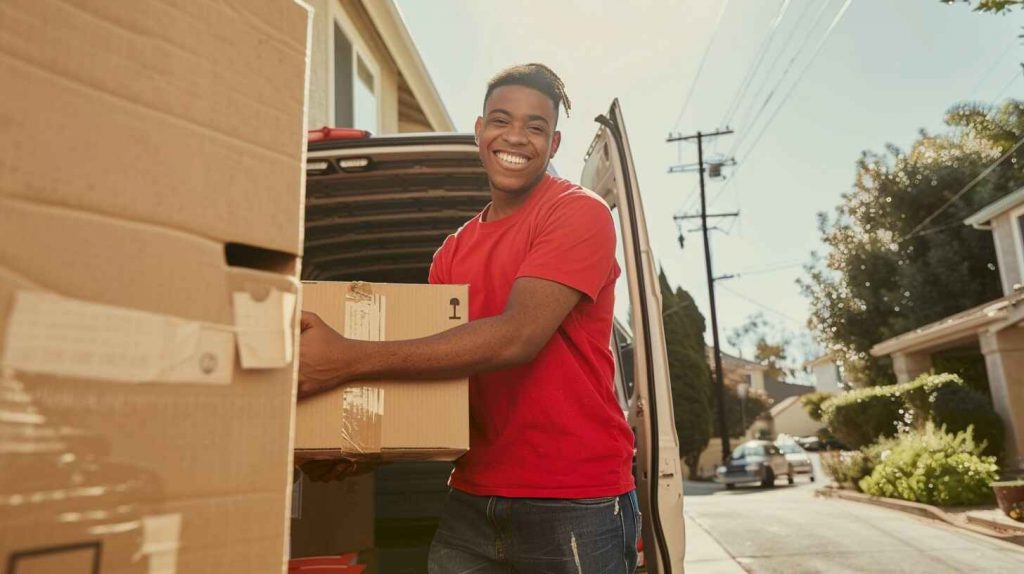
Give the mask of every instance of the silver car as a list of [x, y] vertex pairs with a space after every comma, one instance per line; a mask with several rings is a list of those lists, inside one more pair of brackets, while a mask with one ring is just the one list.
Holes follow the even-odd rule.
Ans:
[[793, 441], [776, 442], [777, 447], [784, 455], [794, 475], [795, 474], [808, 474], [811, 482], [814, 482], [815, 478], [813, 467], [810, 456], [800, 445]]
[[744, 443], [734, 449], [727, 463], [717, 468], [714, 480], [725, 485], [726, 489], [733, 489], [736, 484], [751, 483], [759, 483], [763, 487], [770, 487], [774, 486], [776, 478], [783, 475], [787, 476], [788, 484], [793, 484], [794, 480], [793, 470], [780, 450], [772, 442], [761, 440], [752, 440]]

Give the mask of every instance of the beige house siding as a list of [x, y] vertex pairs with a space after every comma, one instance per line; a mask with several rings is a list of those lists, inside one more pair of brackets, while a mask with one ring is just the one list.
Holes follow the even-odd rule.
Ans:
[[1013, 220], [1010, 213], [1005, 213], [993, 219], [991, 223], [997, 258], [1004, 294], [1008, 295], [1013, 292], [1014, 285], [1024, 283], [1022, 276], [1019, 255], [1018, 238], [1013, 226]]
[[772, 410], [774, 435], [788, 435], [798, 437], [815, 435], [824, 425], [820, 422], [812, 419], [803, 405], [799, 397], [790, 397], [777, 405]]
[[[435, 118], [432, 122], [424, 110], [427, 105], [415, 96], [409, 82], [401, 72], [401, 65], [387, 46], [402, 45], [407, 67], [410, 53], [417, 53], [414, 45], [405, 45], [410, 39], [396, 34], [394, 25], [380, 30], [362, 0], [308, 0], [315, 10], [313, 26], [308, 123], [310, 129], [326, 126], [336, 126], [334, 83], [334, 35], [336, 23], [375, 74], [378, 117], [376, 130], [370, 130], [379, 135], [410, 132], [449, 131], [453, 128], [439, 100], [430, 103]], [[385, 9], [390, 0], [371, 0], [377, 4], [370, 5], [378, 14], [377, 19], [388, 17], [392, 13]], [[420, 93], [434, 91], [432, 85], [429, 89], [421, 88]], [[386, 38], [381, 34], [393, 34], [395, 38]]]

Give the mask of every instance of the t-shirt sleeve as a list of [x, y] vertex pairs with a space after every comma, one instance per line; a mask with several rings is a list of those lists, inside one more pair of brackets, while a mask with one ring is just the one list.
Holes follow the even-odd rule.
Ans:
[[450, 284], [450, 274], [451, 246], [454, 236], [448, 236], [441, 246], [435, 253], [432, 260], [429, 271], [428, 280], [430, 284]]
[[528, 253], [516, 276], [540, 278], [560, 283], [583, 293], [591, 302], [595, 301], [614, 269], [616, 238], [612, 216], [606, 204], [597, 197], [583, 193], [560, 197], [542, 222]]

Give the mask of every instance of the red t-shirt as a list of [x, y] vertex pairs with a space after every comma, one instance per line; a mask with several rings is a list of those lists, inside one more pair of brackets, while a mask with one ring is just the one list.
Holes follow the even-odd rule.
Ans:
[[588, 498], [620, 495], [635, 488], [631, 468], [634, 439], [613, 390], [614, 364], [610, 346], [615, 282], [621, 272], [615, 260], [615, 226], [607, 204], [595, 194], [565, 180], [546, 175], [518, 210], [499, 221], [485, 222], [486, 209], [446, 239], [434, 257], [430, 273], [431, 284], [469, 284], [469, 319], [474, 320], [501, 314], [517, 277], [534, 277], [558, 282], [578, 290], [584, 296], [531, 364], [470, 378], [470, 450], [457, 461], [450, 486], [475, 495], [542, 498]]

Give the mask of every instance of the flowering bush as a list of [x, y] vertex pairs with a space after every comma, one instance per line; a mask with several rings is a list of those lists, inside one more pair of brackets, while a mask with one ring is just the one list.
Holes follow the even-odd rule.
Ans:
[[993, 496], [989, 485], [998, 478], [998, 468], [995, 457], [981, 455], [983, 446], [974, 441], [972, 428], [954, 434], [928, 423], [924, 429], [902, 433], [897, 437], [881, 441], [871, 447], [872, 453], [866, 456], [878, 456], [870, 474], [859, 481], [860, 490], [868, 494], [945, 506], [954, 506], [978, 504], [990, 501]]

